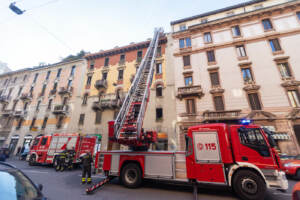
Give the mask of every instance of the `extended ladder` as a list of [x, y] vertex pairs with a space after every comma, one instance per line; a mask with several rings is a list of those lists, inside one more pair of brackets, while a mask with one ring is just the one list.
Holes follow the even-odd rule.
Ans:
[[121, 108], [117, 117], [114, 124], [114, 133], [115, 139], [121, 144], [132, 145], [136, 145], [139, 140], [143, 137], [142, 130], [143, 121], [148, 101], [149, 101], [150, 88], [151, 86], [154, 73], [154, 66], [156, 55], [158, 45], [160, 36], [164, 32], [160, 27], [159, 29], [155, 29], [154, 36], [140, 65], [134, 79]]

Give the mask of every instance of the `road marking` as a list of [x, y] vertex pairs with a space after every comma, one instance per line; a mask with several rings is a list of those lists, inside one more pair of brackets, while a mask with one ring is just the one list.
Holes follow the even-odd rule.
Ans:
[[292, 194], [279, 193], [272, 193], [275, 195], [279, 195], [292, 196]]

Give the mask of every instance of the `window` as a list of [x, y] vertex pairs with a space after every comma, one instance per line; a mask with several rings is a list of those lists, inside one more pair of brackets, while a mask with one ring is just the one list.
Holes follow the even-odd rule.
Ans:
[[210, 32], [206, 32], [205, 34], [204, 32], [204, 42], [207, 43], [211, 43], [212, 41], [211, 33]]
[[39, 74], [37, 73], [36, 72], [33, 82], [34, 84], [37, 80]]
[[53, 99], [49, 99], [48, 105], [47, 108], [49, 110], [51, 110], [52, 103]]
[[300, 12], [297, 12], [296, 14], [299, 20], [300, 20]]
[[180, 25], [180, 31], [186, 30], [186, 26], [187, 25], [184, 24]]
[[210, 75], [211, 82], [212, 86], [220, 86], [219, 75], [219, 73], [217, 72], [211, 72]]
[[85, 105], [87, 104], [88, 94], [84, 94], [83, 100], [82, 104]]
[[58, 83], [56, 81], [53, 86], [53, 90], [56, 91]]
[[34, 88], [33, 85], [30, 89], [30, 96], [33, 96], [33, 92]]
[[90, 62], [90, 70], [93, 70], [94, 69], [95, 61], [93, 60], [91, 61]]
[[247, 56], [244, 45], [239, 45], [241, 46], [236, 46], [237, 53], [239, 57], [246, 57]]
[[92, 76], [88, 76], [87, 79], [86, 85], [91, 85]]
[[3, 104], [2, 106], [2, 110], [3, 112], [6, 108], [8, 104]]
[[272, 24], [270, 20], [271, 19], [266, 19], [262, 20], [262, 23], [265, 31], [270, 30], [274, 29], [273, 28]]
[[60, 68], [59, 67], [56, 78], [59, 78], [61, 74], [62, 69]]
[[156, 120], [162, 120], [163, 118], [163, 109], [161, 108], [156, 108]]
[[185, 78], [184, 76], [185, 86], [189, 86], [193, 85], [193, 80], [192, 76], [186, 76]]
[[213, 98], [216, 112], [217, 111], [224, 111], [225, 108], [224, 107], [223, 97], [221, 96], [214, 96]]
[[17, 77], [15, 77], [13, 81], [13, 83], [16, 83], [17, 79]]
[[66, 105], [68, 100], [68, 97], [64, 97], [63, 100], [62, 104], [63, 102], [63, 105]]
[[238, 129], [240, 140], [242, 144], [246, 145], [265, 146], [266, 146], [266, 143], [263, 136], [262, 135], [259, 129], [248, 129], [244, 128], [246, 129]]
[[49, 117], [45, 117], [43, 121], [42, 128], [43, 129], [45, 129], [47, 124], [48, 118]]
[[18, 101], [14, 101], [12, 109], [14, 111], [17, 105]]
[[20, 95], [23, 89], [22, 85], [19, 89], [18, 93], [18, 97]]
[[100, 124], [101, 123], [102, 113], [102, 112], [98, 110], [97, 112], [96, 110], [95, 124]]
[[161, 57], [162, 55], [161, 46], [157, 47], [157, 57]]
[[41, 101], [38, 101], [36, 108], [36, 111], [38, 111], [40, 106]]
[[243, 79], [245, 83], [249, 83], [253, 82], [252, 71], [251, 73], [251, 68], [243, 68], [242, 71]]
[[195, 100], [193, 99], [187, 99], [186, 102], [186, 110], [187, 114], [195, 114], [196, 112]]
[[64, 118], [64, 116], [59, 116], [59, 118], [58, 118], [56, 126], [58, 129], [62, 127], [63, 122]]
[[71, 71], [70, 76], [74, 76], [75, 71], [76, 67], [75, 65], [73, 66], [72, 67]]
[[24, 82], [27, 78], [27, 75], [24, 75], [23, 80]]
[[290, 78], [292, 75], [290, 70], [289, 65], [288, 63], [279, 63], [278, 65], [280, 73], [282, 78]]
[[28, 106], [28, 102], [25, 102], [23, 109], [25, 111], [26, 111]]
[[156, 66], [156, 74], [162, 74], [162, 63], [157, 63]]
[[234, 37], [238, 37], [242, 35], [241, 34], [240, 28], [237, 24], [236, 26], [232, 27], [232, 33]]
[[103, 72], [102, 75], [102, 80], [106, 80], [107, 78], [107, 72]]
[[9, 90], [8, 97], [10, 97], [12, 93], [13, 89], [14, 88], [10, 88]]
[[215, 55], [213, 50], [209, 51], [207, 51], [207, 56], [208, 62], [215, 62], [216, 60], [215, 59]]
[[35, 125], [36, 118], [33, 118], [30, 126], [30, 129], [32, 129]]
[[248, 94], [248, 97], [250, 105], [252, 110], [261, 110], [261, 104], [257, 93], [252, 93]]
[[48, 138], [49, 137], [44, 137], [41, 141], [41, 146], [46, 145]]
[[3, 84], [4, 87], [7, 83], [8, 81], [8, 80], [7, 78]]
[[157, 85], [156, 88], [156, 95], [157, 97], [161, 97], [162, 95], [162, 88], [163, 90], [162, 85]]
[[187, 56], [183, 56], [183, 60], [184, 66], [190, 66], [190, 55], [185, 55]]
[[142, 51], [138, 51], [137, 54], [137, 60], [139, 63], [142, 59], [143, 52]]
[[300, 105], [299, 100], [300, 100], [299, 96], [299, 92], [296, 90], [292, 90], [287, 92], [288, 93], [288, 97], [291, 103], [292, 107], [299, 107]]
[[21, 127], [24, 119], [22, 118], [21, 117], [18, 121], [18, 123], [16, 129], [17, 130], [19, 130]]
[[123, 80], [123, 74], [124, 70], [119, 70], [118, 76], [118, 80]]
[[85, 124], [84, 123], [85, 114], [80, 114], [79, 120], [78, 124], [81, 125]]
[[46, 76], [46, 80], [48, 80], [50, 76], [51, 72], [52, 71], [48, 71]]
[[42, 88], [41, 95], [42, 96], [44, 96], [46, 88], [47, 85], [45, 83]]
[[72, 83], [72, 79], [69, 79], [68, 81], [67, 88], [69, 89], [71, 87]]
[[179, 47], [182, 48], [191, 47], [191, 39], [189, 38], [181, 38], [179, 41]]
[[269, 40], [269, 42], [273, 52], [280, 51], [282, 50], [278, 39], [271, 39], [273, 40]]
[[119, 60], [120, 64], [124, 64], [125, 62], [125, 54], [121, 54], [120, 57], [120, 62]]
[[106, 58], [105, 59], [104, 67], [105, 65], [107, 67], [109, 64], [109, 58], [108, 57]]

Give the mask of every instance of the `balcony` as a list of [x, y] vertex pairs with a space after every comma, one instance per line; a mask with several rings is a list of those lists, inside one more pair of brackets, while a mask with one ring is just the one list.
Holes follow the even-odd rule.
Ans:
[[69, 106], [67, 105], [55, 105], [53, 110], [53, 114], [57, 115], [61, 114], [64, 115], [68, 113]]
[[11, 98], [8, 96], [0, 96], [0, 103], [4, 103], [5, 105], [5, 103], [9, 103], [9, 102]]
[[[123, 98], [119, 99], [117, 98], [116, 94], [112, 93], [113, 94], [107, 94], [101, 97], [100, 102], [97, 102], [98, 105], [96, 106], [99, 106], [101, 110], [108, 109], [120, 108], [122, 106]], [[95, 104], [97, 103], [95, 102], [94, 102]]]
[[97, 102], [93, 102], [92, 107], [93, 110], [96, 111], [101, 110], [100, 103], [98, 100]]
[[241, 115], [241, 110], [229, 110], [227, 111], [206, 111], [203, 113], [203, 117], [205, 121], [208, 121], [213, 120], [211, 121], [220, 120], [235, 120], [240, 119]]
[[3, 110], [2, 113], [3, 118], [4, 117], [8, 117], [12, 116], [13, 112], [12, 110]]
[[23, 118], [27, 115], [27, 111], [25, 110], [21, 111], [23, 110], [17, 110], [13, 112], [13, 116], [16, 118]]
[[21, 100], [26, 101], [30, 101], [31, 100], [33, 95], [30, 93], [23, 93], [20, 98]]
[[61, 95], [68, 94], [70, 95], [72, 93], [73, 89], [73, 87], [62, 87], [60, 88], [58, 93]]
[[107, 87], [107, 80], [101, 79], [103, 80], [97, 80], [94, 86], [95, 86], [95, 88], [99, 90], [100, 89], [106, 89]]
[[125, 60], [120, 60], [119, 62], [119, 66], [125, 66]]
[[55, 95], [57, 91], [56, 89], [52, 89], [51, 91], [50, 89], [50, 95]]
[[182, 98], [189, 97], [193, 97], [191, 96], [201, 98], [204, 94], [201, 86], [199, 85], [197, 86], [190, 86], [180, 87], [178, 88], [177, 97], [178, 98], [181, 100]]

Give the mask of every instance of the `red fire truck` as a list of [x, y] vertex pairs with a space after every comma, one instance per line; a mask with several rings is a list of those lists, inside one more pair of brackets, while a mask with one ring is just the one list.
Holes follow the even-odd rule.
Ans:
[[271, 136], [259, 126], [255, 125], [250, 125], [250, 121], [244, 120], [244, 124], [234, 125], [220, 124], [203, 124], [189, 128], [186, 137], [186, 152], [168, 152], [148, 151], [151, 143], [155, 142], [156, 138], [156, 131], [146, 131], [142, 128], [144, 116], [147, 107], [154, 70], [154, 66], [156, 55], [156, 50], [162, 34], [162, 30], [156, 30], [153, 39], [141, 64], [138, 69], [137, 73], [124, 101], [117, 117], [114, 121], [109, 122], [108, 131], [110, 142], [114, 142], [120, 144], [129, 146], [130, 151], [102, 151], [97, 154], [95, 165], [96, 169], [106, 176], [104, 180], [86, 190], [87, 193], [91, 193], [95, 189], [109, 182], [112, 177], [119, 177], [121, 181], [126, 187], [133, 188], [137, 187], [141, 184], [143, 179], [151, 179], [182, 183], [193, 183], [195, 192], [198, 184], [224, 185], [232, 188], [239, 197], [243, 199], [263, 199], [265, 193], [268, 188], [273, 188], [283, 190], [288, 189], [288, 183], [282, 168], [278, 154], [274, 148], [275, 143]]
[[81, 136], [76, 133], [55, 133], [55, 134], [43, 136], [43, 135], [39, 136], [35, 138], [29, 152], [28, 159], [29, 165], [35, 165], [36, 163], [43, 164], [55, 164], [56, 158], [57, 155], [65, 150], [73, 150], [76, 152], [75, 155], [74, 164], [81, 162], [79, 158], [83, 153], [89, 152], [93, 154], [100, 149], [98, 143], [98, 136]]

